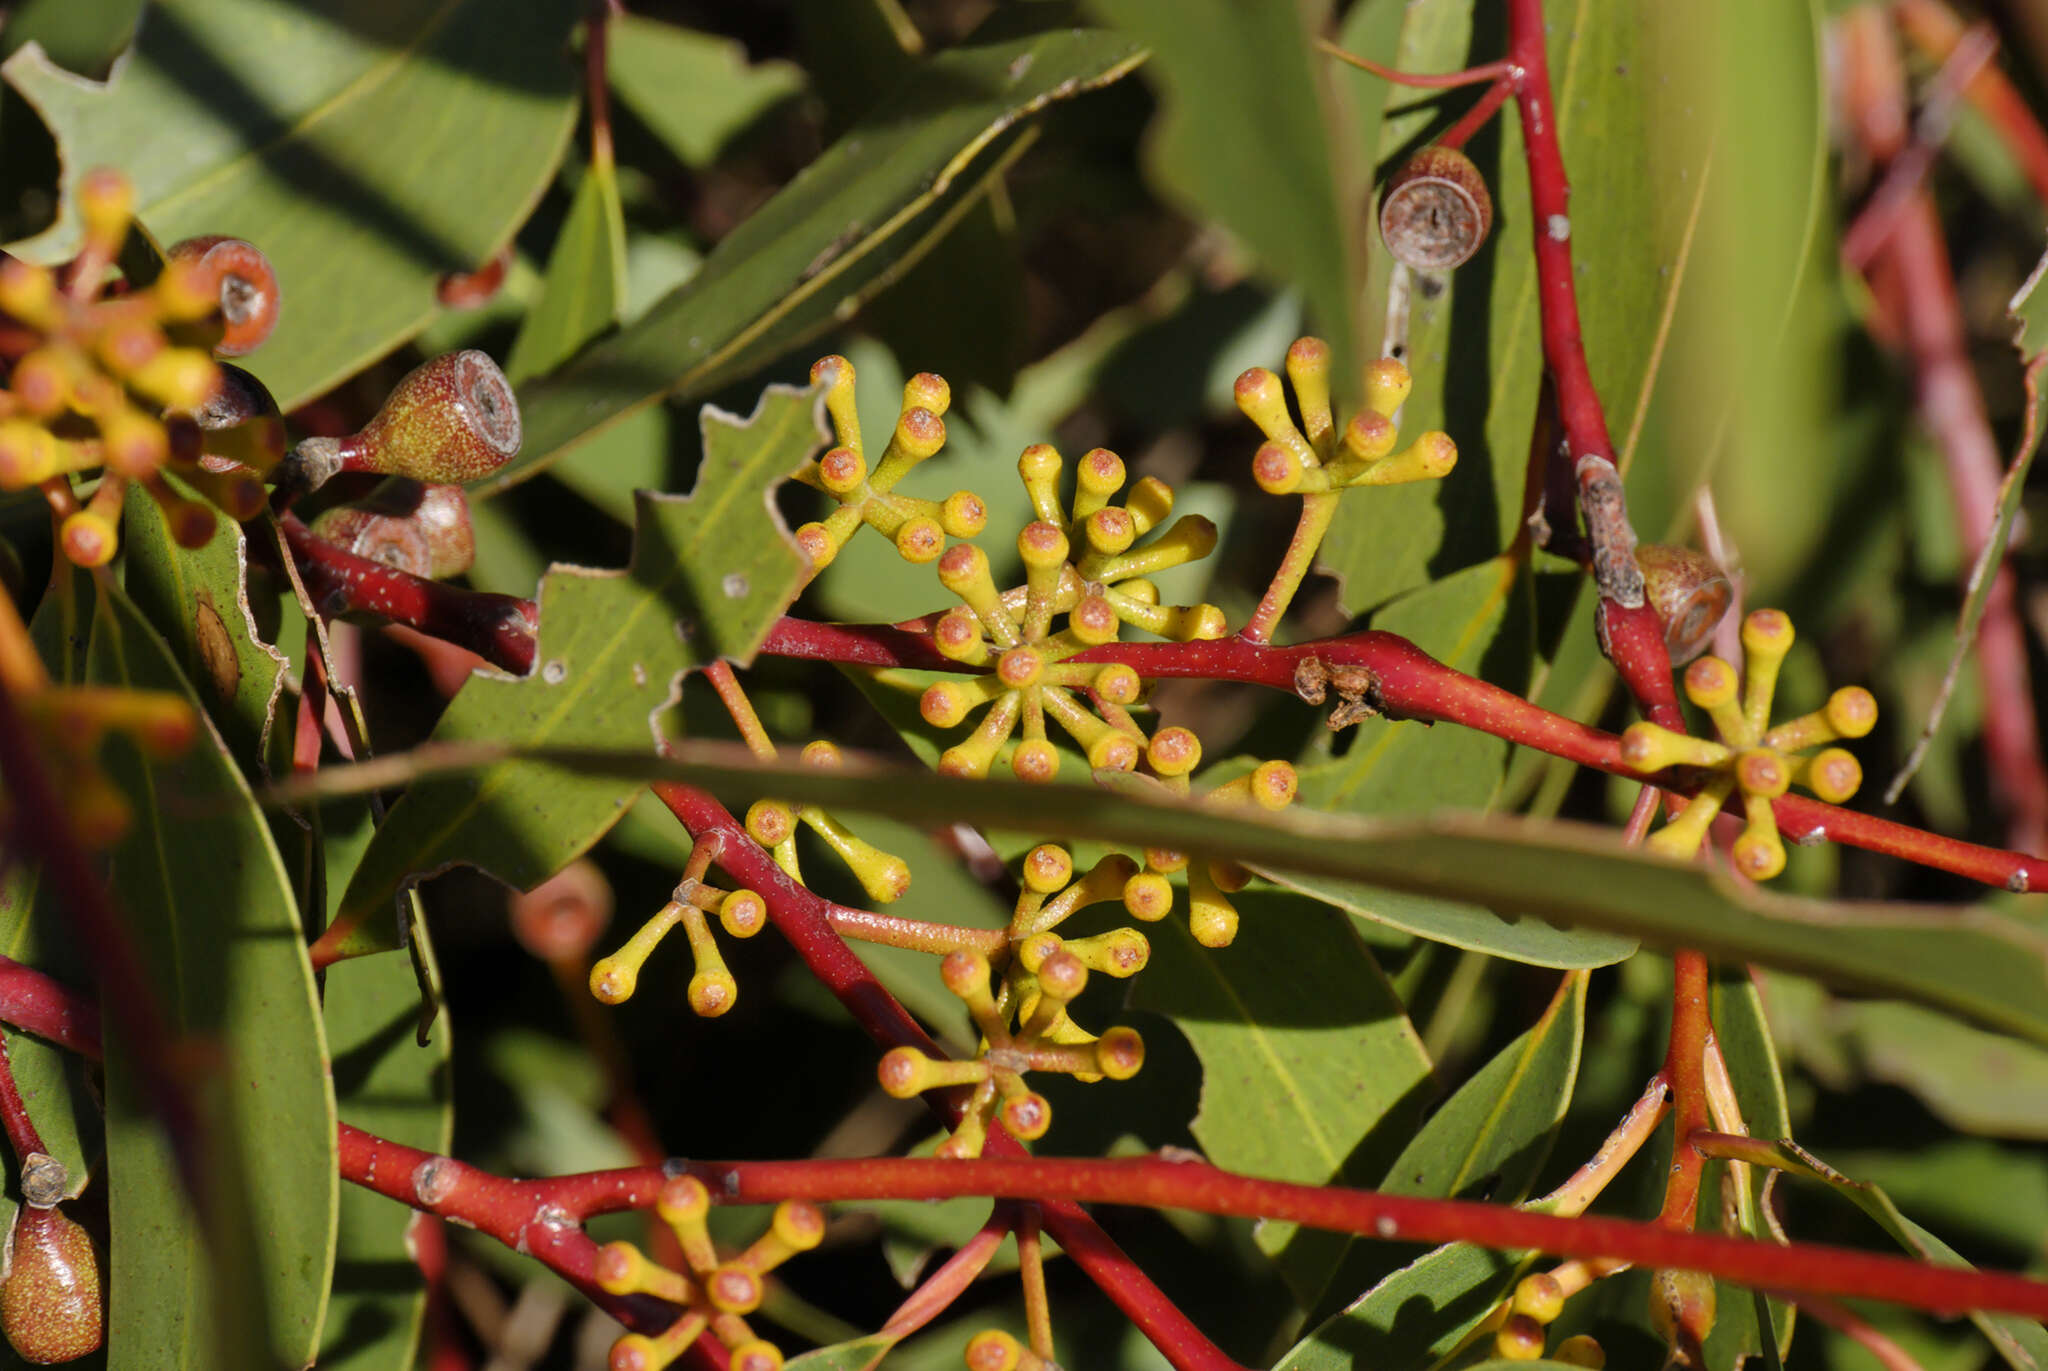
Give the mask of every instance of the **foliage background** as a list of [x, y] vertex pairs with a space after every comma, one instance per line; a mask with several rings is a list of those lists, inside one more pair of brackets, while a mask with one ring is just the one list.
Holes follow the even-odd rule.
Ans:
[[[569, 1], [173, 0], [138, 4], [29, 0], [0, 26], [0, 236], [61, 251], [60, 176], [102, 162], [132, 172], [153, 234], [243, 233], [279, 264], [286, 322], [255, 364], [304, 431], [348, 431], [419, 356], [474, 345], [507, 362], [527, 408], [527, 452], [478, 505], [475, 587], [530, 596], [551, 562], [616, 568], [630, 557], [634, 490], [691, 491], [703, 456], [700, 403], [742, 414], [826, 350], [855, 361], [868, 425], [886, 421], [905, 373], [936, 369], [954, 384], [948, 448], [913, 488], [990, 496], [992, 549], [1024, 519], [1010, 473], [1023, 443], [1111, 447], [1224, 528], [1220, 553], [1161, 587], [1247, 613], [1294, 517], [1248, 481], [1251, 431], [1230, 406], [1230, 379], [1313, 329], [1355, 364], [1387, 338], [1387, 264], [1368, 228], [1371, 186], [1471, 103], [1471, 93], [1403, 92], [1315, 56], [1307, 31], [1415, 71], [1494, 57], [1504, 21], [1488, 0], [1240, 5], [1224, 0], [1100, 0], [1082, 40], [1042, 3], [640, 3], [611, 26], [612, 169], [593, 164]], [[1709, 475], [1755, 602], [1787, 608], [1803, 631], [1781, 699], [1795, 713], [1843, 682], [1868, 682], [1885, 712], [1862, 760], [1881, 779], [1924, 719], [1950, 647], [1963, 555], [1938, 458], [1910, 416], [1902, 363], [1874, 345], [1832, 246], [1861, 169], [1831, 149], [1818, 7], [1756, 3], [1739, 71], [1687, 60], [1701, 36], [1664, 7], [1585, 0], [1554, 8], [1552, 47], [1589, 353], [1645, 536], [1685, 537], [1692, 489]], [[1447, 1142], [1485, 1159], [1445, 1189], [1541, 1193], [1595, 1146], [1659, 1059], [1669, 976], [1651, 953], [1558, 991], [1558, 971], [1421, 939], [1276, 888], [1251, 894], [1240, 947], [1207, 955], [1163, 925], [1141, 982], [1097, 988], [1091, 1016], [1140, 1026], [1151, 1056], [1129, 1085], [1052, 1091], [1060, 1154], [1188, 1145], [1248, 1171], [1381, 1184], [1433, 1104], [1492, 1063], [1540, 1060], [1488, 1154], [1479, 1124]], [[1462, 451], [1453, 479], [1350, 502], [1289, 632], [1299, 639], [1370, 623], [1579, 719], [1624, 723], [1573, 566], [1510, 562], [1540, 368], [1520, 134], [1510, 114], [1473, 141], [1498, 206], [1493, 245], [1413, 307], [1405, 351], [1418, 379], [1403, 428], [1445, 427]], [[1847, 998], [1780, 972], [1762, 980], [1769, 1024], [1737, 970], [1722, 984], [1722, 1035], [1748, 1068], [1757, 1132], [1775, 1122], [1977, 1262], [2042, 1270], [2048, 1212], [2048, 1053], [1901, 1003]], [[328, 973], [324, 1031], [343, 1118], [453, 1152], [498, 1172], [546, 1174], [628, 1162], [578, 1004], [510, 936], [500, 887], [458, 872], [426, 888], [449, 1007], [429, 1053], [408, 1046], [412, 972], [390, 956]], [[921, 1114], [878, 1094], [868, 1044], [772, 936], [727, 948], [743, 997], [730, 1017], [704, 1024], [657, 984], [683, 954], [667, 948], [634, 1001], [602, 1017], [664, 1148], [697, 1157], [868, 1153], [921, 1141]], [[1374, 722], [1334, 739], [1296, 702], [1191, 682], [1160, 689], [1161, 716], [1199, 727], [1209, 754], [1298, 757], [1310, 806], [1373, 815], [1488, 808], [1599, 819], [1623, 815], [1634, 789], [1472, 732]], [[1234, 1355], [1261, 1365], [1414, 1252], [1354, 1251], [1186, 1214], [1110, 1213], [1109, 1229]], [[1966, 111], [1936, 177], [1995, 423], [2017, 443], [2020, 371], [2002, 309], [2038, 256], [2040, 210]], [[920, 1262], [973, 1229], [976, 1205], [849, 1212], [825, 1253], [795, 1265], [769, 1314], [785, 1345], [838, 1342], [876, 1326]], [[373, 1196], [342, 1194], [333, 1305], [321, 1321], [274, 1290], [270, 1318], [304, 1318], [332, 1366], [406, 1366], [419, 1309], [403, 1269], [402, 1218]], [[459, 1338], [514, 1365], [591, 1365], [606, 1336], [552, 1276], [453, 1232]], [[850, 682], [766, 660], [747, 679], [772, 732], [904, 755], [904, 743]], [[1898, 818], [2001, 845], [1976, 741], [1986, 706], [1970, 677]], [[1977, 903], [2039, 930], [2038, 907], [1880, 856], [1795, 847], [1785, 884], [1803, 893]], [[799, 614], [887, 621], [942, 604], [931, 577], [864, 539], [808, 591]], [[380, 751], [427, 737], [443, 704], [437, 679], [406, 645], [351, 634]], [[663, 903], [687, 848], [645, 797], [595, 848], [626, 926]], [[919, 872], [904, 914], [998, 924], [1005, 904], [926, 832], [878, 823], [864, 831]], [[1160, 1364], [1078, 1273], [1055, 1267], [1055, 1312], [1069, 1366]], [[951, 1366], [972, 1328], [1020, 1321], [1009, 1281], [995, 1280], [889, 1366]], [[1636, 1277], [1575, 1306], [1621, 1366], [1655, 1358]], [[1969, 1329], [1870, 1312], [1933, 1370], [1982, 1365], [1992, 1353]], [[872, 964], [907, 1005], [960, 1040], [965, 1023], [919, 956], [879, 951]], [[513, 244], [507, 285], [481, 310], [441, 309], [434, 285]], [[1801, 1189], [1791, 1211], [1804, 1235], [1885, 1247], [1849, 1205]], [[48, 535], [33, 501], [0, 511], [21, 566], [41, 566]], [[331, 900], [365, 839], [359, 813], [325, 834]], [[1867, 1355], [1811, 1327], [1796, 1344], [1801, 1365], [1864, 1366]], [[730, 732], [695, 680], [677, 710], [687, 736]], [[1609, 1199], [1620, 1212], [1655, 1212], [1649, 1180]], [[7, 927], [22, 940], [35, 889], [14, 886]], [[2014, 553], [2029, 594], [2040, 557], [2031, 534]], [[1400, 1323], [1369, 1360], [1404, 1364]], [[2008, 64], [2032, 91], [2031, 48], [2017, 43]], [[85, 1107], [79, 1157], [101, 1146]]]

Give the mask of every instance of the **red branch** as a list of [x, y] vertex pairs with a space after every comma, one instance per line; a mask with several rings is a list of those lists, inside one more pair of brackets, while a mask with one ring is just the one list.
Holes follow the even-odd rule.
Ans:
[[[1644, 1267], [1701, 1271], [1744, 1286], [1788, 1293], [1874, 1299], [1948, 1315], [1979, 1309], [2048, 1318], [2048, 1283], [2013, 1274], [1945, 1267], [1857, 1250], [1676, 1232], [1652, 1224], [1604, 1217], [1562, 1217], [1480, 1202], [1423, 1198], [1257, 1179], [1201, 1163], [1149, 1157], [1119, 1159], [987, 1158], [971, 1161], [910, 1158], [760, 1162], [680, 1162], [531, 1181], [505, 1181], [448, 1159], [377, 1139], [342, 1125], [343, 1177], [416, 1208], [473, 1223], [484, 1232], [533, 1235], [534, 1212], [544, 1204], [573, 1220], [652, 1205], [665, 1179], [683, 1169], [702, 1179], [720, 1204], [765, 1204], [793, 1198], [817, 1201], [926, 1200], [981, 1196], [1041, 1202], [1048, 1214], [1086, 1202], [1185, 1210], [1247, 1218], [1268, 1218], [1388, 1240], [1437, 1244], [1460, 1241], [1567, 1257], [1620, 1259]], [[423, 1201], [415, 1179], [432, 1176], [434, 1200]]]
[[25, 1162], [29, 1155], [46, 1151], [43, 1141], [26, 1107], [15, 1080], [8, 1051], [6, 1034], [0, 1032], [0, 1120], [18, 1164]]

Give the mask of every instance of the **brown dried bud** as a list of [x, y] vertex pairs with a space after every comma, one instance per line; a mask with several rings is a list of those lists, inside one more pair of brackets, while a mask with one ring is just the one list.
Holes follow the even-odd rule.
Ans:
[[1663, 545], [1641, 544], [1635, 550], [1636, 561], [1643, 574], [1647, 599], [1664, 626], [1667, 650], [1674, 666], [1685, 665], [1707, 649], [1717, 627], [1733, 603], [1733, 583], [1708, 557], [1690, 549]]
[[544, 962], [583, 958], [607, 926], [615, 904], [612, 890], [601, 870], [589, 860], [579, 860], [528, 892], [512, 896], [509, 910], [513, 934], [527, 951]]
[[1422, 149], [1391, 177], [1382, 195], [1380, 213], [1381, 236], [1394, 259], [1416, 270], [1435, 272], [1450, 270], [1471, 258], [1485, 241], [1494, 216], [1490, 194], [1478, 169], [1461, 150], [1434, 146]]
[[182, 240], [165, 251], [168, 260], [197, 266], [206, 291], [218, 297], [220, 338], [212, 344], [215, 355], [229, 357], [244, 355], [259, 346], [275, 328], [279, 314], [279, 294], [274, 271], [266, 256], [252, 244], [237, 238], [211, 235]]
[[73, 1361], [100, 1347], [105, 1333], [99, 1262], [88, 1233], [59, 1209], [25, 1207], [18, 1212], [10, 1243], [8, 1275], [0, 1285], [0, 1328], [20, 1358], [35, 1365]]

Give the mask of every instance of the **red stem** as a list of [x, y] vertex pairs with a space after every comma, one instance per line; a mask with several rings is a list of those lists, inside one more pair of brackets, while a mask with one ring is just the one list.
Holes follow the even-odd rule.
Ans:
[[1711, 1028], [1709, 1010], [1709, 977], [1706, 959], [1698, 952], [1680, 949], [1674, 956], [1673, 1018], [1662, 1075], [1670, 1087], [1674, 1128], [1672, 1165], [1659, 1222], [1668, 1229], [1688, 1231], [1693, 1228], [1705, 1159], [1688, 1139], [1711, 1124], [1705, 1086], [1705, 1050]]
[[[1964, 95], [1976, 106], [2006, 146], [2016, 164], [2029, 181], [2037, 200], [2048, 206], [2048, 135], [2004, 71], [1994, 65], [1985, 67], [1964, 88]], [[1895, 0], [1892, 13], [1908, 39], [1934, 60], [1945, 63], [1967, 30], [1955, 12], [1940, 0]]]
[[[401, 1202], [476, 1224], [484, 1232], [520, 1233], [537, 1203], [548, 1203], [573, 1218], [648, 1207], [674, 1167], [700, 1177], [720, 1204], [764, 1204], [781, 1201], [934, 1200], [979, 1195], [1040, 1202], [1048, 1214], [1086, 1202], [1281, 1220], [1388, 1240], [1437, 1244], [1460, 1241], [1567, 1257], [1620, 1259], [1641, 1267], [1698, 1270], [1754, 1289], [1877, 1300], [1949, 1315], [1979, 1309], [2048, 1318], [2048, 1283], [2009, 1273], [1936, 1266], [1900, 1257], [1816, 1244], [1791, 1244], [1671, 1231], [1659, 1225], [1604, 1217], [1567, 1218], [1482, 1202], [1423, 1198], [1250, 1178], [1199, 1162], [1146, 1157], [1118, 1159], [1008, 1158], [965, 1161], [918, 1158], [683, 1163], [580, 1174], [539, 1181], [509, 1181], [341, 1125], [342, 1176]], [[423, 1202], [413, 1180], [425, 1166], [438, 1182], [433, 1203]]]
[[46, 1148], [21, 1096], [11, 1068], [6, 1034], [0, 1032], [0, 1124], [4, 1126], [9, 1143], [19, 1164], [32, 1154], [45, 1152]]
[[6, 957], [0, 957], [0, 1021], [95, 1060], [102, 1056], [99, 1008], [85, 995], [62, 984], [43, 973]]
[[536, 650], [537, 608], [534, 602], [509, 596], [472, 591], [422, 578], [357, 555], [318, 537], [295, 515], [286, 511], [279, 519], [306, 586], [323, 613], [367, 612], [468, 649], [496, 665], [521, 676], [531, 671]]

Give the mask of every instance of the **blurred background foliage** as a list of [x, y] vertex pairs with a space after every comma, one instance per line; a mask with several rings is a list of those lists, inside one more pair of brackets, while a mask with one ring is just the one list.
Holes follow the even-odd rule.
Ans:
[[[1539, 554], [1508, 573], [1541, 377], [1524, 162], [1511, 109], [1470, 144], [1498, 208], [1492, 243], [1448, 280], [1409, 280], [1399, 309], [1369, 211], [1376, 184], [1471, 105], [1475, 92], [1404, 91], [1318, 55], [1308, 35], [1420, 72], [1493, 60], [1505, 41], [1498, 0], [1100, 0], [1077, 11], [986, 0], [638, 0], [610, 23], [610, 164], [594, 161], [575, 4], [472, 0], [24, 0], [0, 23], [0, 237], [59, 249], [60, 176], [101, 161], [133, 173], [153, 233], [241, 232], [278, 262], [285, 322], [257, 366], [305, 432], [349, 432], [419, 356], [476, 346], [507, 362], [528, 409], [528, 452], [476, 505], [478, 588], [530, 596], [549, 563], [620, 566], [629, 556], [633, 489], [689, 491], [700, 456], [699, 404], [741, 412], [828, 350], [853, 360], [869, 425], [892, 413], [905, 374], [933, 369], [953, 383], [948, 446], [907, 488], [983, 493], [997, 550], [1026, 518], [1013, 463], [1025, 443], [1110, 447], [1223, 529], [1217, 556], [1161, 579], [1169, 602], [1209, 597], [1240, 622], [1286, 542], [1294, 513], [1248, 480], [1254, 433], [1231, 406], [1230, 381], [1310, 330], [1333, 342], [1344, 374], [1390, 350], [1416, 372], [1403, 429], [1446, 428], [1462, 453], [1453, 478], [1349, 501], [1287, 634], [1390, 626], [1462, 668], [1608, 728], [1625, 723], [1573, 564]], [[1949, 652], [1966, 558], [1939, 456], [1912, 417], [1909, 363], [1871, 338], [1869, 297], [1835, 249], [1871, 171], [1829, 122], [1828, 6], [1756, 0], [1723, 16], [1739, 47], [1680, 6], [1584, 0], [1552, 8], [1551, 47], [1588, 351], [1645, 538], [1694, 539], [1696, 489], [1709, 481], [1750, 602], [1786, 608], [1801, 628], [1781, 712], [1812, 708], [1833, 684], [1867, 682], [1884, 711], [1862, 760], [1881, 782], [1925, 719]], [[1522, 1166], [1491, 1160], [1465, 1194], [1542, 1193], [1596, 1146], [1660, 1059], [1669, 973], [1647, 953], [1577, 985], [1555, 1044], [1523, 1040], [1556, 994], [1559, 973], [1417, 939], [1269, 890], [1246, 897], [1248, 940], [1215, 969], [1162, 925], [1147, 976], [1090, 993], [1147, 1036], [1147, 1069], [1126, 1086], [1051, 1089], [1061, 1154], [1188, 1146], [1257, 1159], [1287, 1101], [1217, 1070], [1250, 1040], [1333, 1082], [1374, 1074], [1331, 1175], [1379, 1184], [1430, 1107], [1498, 1057], [1571, 1049], [1553, 1095], [1529, 1100]], [[655, 989], [603, 1013], [513, 937], [499, 886], [456, 872], [426, 890], [447, 991], [446, 1067], [416, 1085], [452, 1112], [455, 1153], [499, 1172], [546, 1174], [632, 1162], [639, 1142], [691, 1157], [847, 1156], [930, 1143], [921, 1111], [878, 1092], [869, 1043], [772, 936], [728, 946], [741, 1003], [713, 1026]], [[1839, 998], [1803, 977], [1760, 976], [1761, 1004], [1731, 971], [1721, 1032], [1745, 1043], [1759, 1110], [1974, 1261], [2048, 1271], [2048, 1054], [1904, 1005]], [[1156, 692], [1160, 715], [1199, 729], [1208, 754], [1297, 757], [1310, 803], [1388, 814], [1450, 806], [1600, 818], [1624, 814], [1635, 789], [1460, 730], [1374, 722], [1335, 737], [1295, 701], [1186, 681]], [[1232, 1354], [1261, 1366], [1416, 1251], [1343, 1251], [1196, 1215], [1108, 1212], [1109, 1230]], [[2042, 209], [1968, 106], [1931, 178], [1955, 261], [1974, 367], [2006, 450], [2020, 442], [2024, 396], [2005, 306], [2040, 257]], [[765, 1314], [790, 1349], [874, 1329], [918, 1271], [980, 1223], [978, 1204], [849, 1208], [821, 1253], [789, 1267]], [[600, 1366], [607, 1325], [531, 1262], [453, 1231], [448, 1336], [493, 1368]], [[2001, 845], [1979, 738], [1986, 703], [1970, 673], [1897, 818]], [[746, 678], [772, 734], [903, 755], [903, 741], [852, 685], [796, 663], [763, 661]], [[2039, 907], [1867, 852], [1795, 848], [1785, 884], [1809, 894], [1984, 903], [2040, 925]], [[892, 621], [941, 606], [934, 580], [871, 537], [855, 541], [797, 606], [813, 617]], [[352, 633], [379, 750], [425, 738], [451, 678], [410, 641]], [[996, 925], [1010, 898], [940, 835], [876, 824], [863, 831], [918, 872], [901, 914]], [[593, 853], [626, 928], [665, 902], [686, 851], [680, 829], [644, 797]], [[1163, 1365], [1079, 1274], [1054, 1264], [1054, 1308], [1066, 1366]], [[971, 1329], [1022, 1324], [1013, 1281], [990, 1279], [888, 1367], [951, 1367]], [[412, 1295], [384, 1272], [392, 1325], [331, 1323], [325, 1366], [407, 1366]], [[1573, 1306], [1619, 1366], [1654, 1361], [1638, 1276]], [[1968, 1328], [1866, 1310], [1932, 1371], [1964, 1371], [1995, 1355]], [[967, 1023], [918, 955], [877, 950], [870, 964], [918, 1016], [964, 1043]], [[993, 78], [974, 62], [1002, 31], [1047, 35], [1079, 21], [1114, 30], [1040, 55], [1047, 68]], [[2007, 68], [2038, 108], [2048, 32], [2023, 4], [1992, 5]], [[1801, 1189], [1787, 1206], [1801, 1235], [1883, 1248], [1887, 1239], [1827, 1192]], [[505, 285], [477, 309], [439, 304], [435, 284], [510, 247]], [[2028, 624], [2048, 623], [2039, 517], [2013, 549]], [[836, 189], [797, 176], [863, 139], [900, 140]], [[1868, 1353], [1807, 1325], [1795, 1364], [1861, 1368]], [[730, 734], [715, 700], [693, 679], [677, 710], [689, 736]], [[1652, 1214], [1659, 1168], [1646, 1157], [1608, 1207]], [[1398, 1326], [1357, 1365], [1424, 1365]], [[31, 568], [48, 536], [17, 508], [5, 529]], [[858, 903], [859, 890], [817, 862], [820, 893]], [[649, 972], [681, 982], [682, 949], [667, 948]], [[814, 517], [806, 490], [779, 495], [790, 521]], [[616, 1216], [596, 1236], [641, 1235], [641, 1218]], [[1351, 1365], [1309, 1345], [1289, 1366]], [[1327, 997], [1296, 993], [1309, 971], [1331, 977]]]

